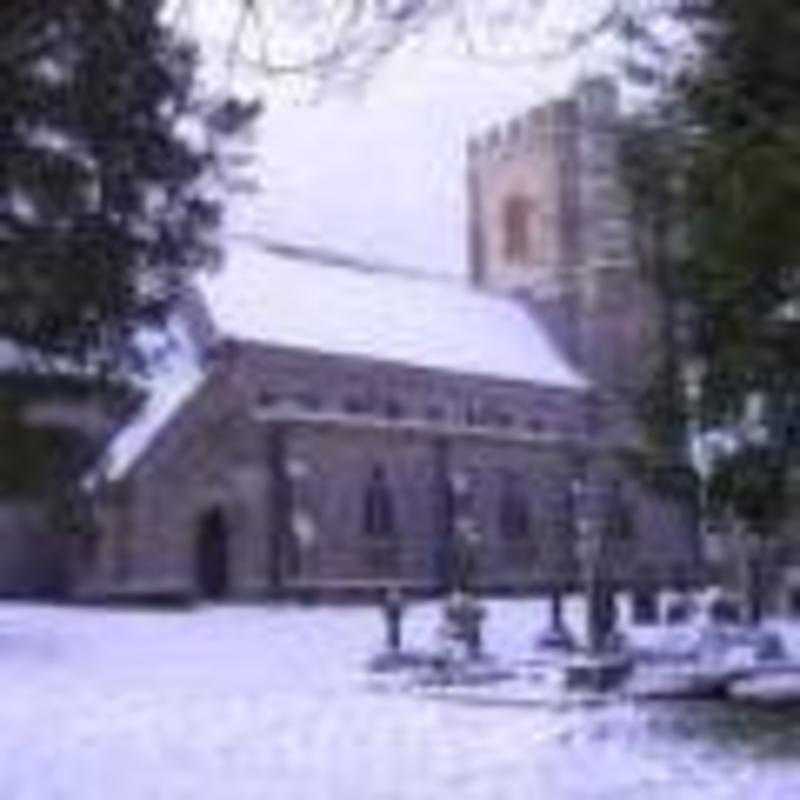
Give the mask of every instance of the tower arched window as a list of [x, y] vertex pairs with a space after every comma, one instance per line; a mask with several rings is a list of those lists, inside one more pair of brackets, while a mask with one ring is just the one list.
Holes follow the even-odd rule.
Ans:
[[530, 197], [520, 194], [514, 194], [506, 198], [503, 207], [503, 254], [506, 261], [518, 263], [528, 263], [533, 255], [531, 221], [533, 202]]
[[395, 522], [393, 498], [386, 477], [384, 468], [380, 465], [375, 465], [364, 493], [363, 504], [363, 531], [366, 536], [378, 538], [394, 537], [395, 529]]

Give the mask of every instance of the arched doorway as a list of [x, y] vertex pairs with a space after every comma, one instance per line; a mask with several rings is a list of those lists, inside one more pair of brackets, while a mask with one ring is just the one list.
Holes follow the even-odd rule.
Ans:
[[211, 599], [218, 599], [226, 595], [228, 588], [228, 533], [224, 513], [220, 507], [215, 506], [202, 515], [199, 522], [196, 544], [196, 582], [200, 596]]

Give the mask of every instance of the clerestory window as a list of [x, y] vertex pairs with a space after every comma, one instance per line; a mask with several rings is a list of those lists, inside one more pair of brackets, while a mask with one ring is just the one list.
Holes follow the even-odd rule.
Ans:
[[503, 475], [500, 501], [500, 514], [499, 525], [502, 535], [509, 539], [523, 539], [528, 535], [530, 527], [530, 517], [528, 505], [528, 499], [523, 480], [518, 475], [507, 473]]
[[390, 488], [387, 481], [384, 468], [380, 465], [376, 465], [373, 470], [364, 492], [363, 503], [363, 531], [366, 536], [378, 538], [392, 537], [395, 532], [394, 504]]

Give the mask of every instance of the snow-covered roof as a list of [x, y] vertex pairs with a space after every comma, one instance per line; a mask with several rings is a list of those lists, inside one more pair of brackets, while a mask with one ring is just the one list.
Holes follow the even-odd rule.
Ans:
[[174, 319], [165, 333], [140, 334], [140, 342], [150, 362], [150, 372], [139, 381], [147, 394], [145, 402], [131, 420], [116, 433], [107, 446], [99, 462], [92, 471], [85, 476], [82, 485], [85, 490], [92, 491], [102, 481], [116, 481], [123, 477], [145, 452], [157, 436], [204, 381], [205, 375], [190, 337], [180, 321]]
[[347, 356], [355, 356], [465, 374], [473, 374], [583, 390], [589, 383], [564, 360], [544, 330], [519, 301], [506, 296], [475, 290], [456, 280], [389, 271], [301, 258], [242, 241], [231, 246], [226, 269], [199, 281], [217, 334], [231, 338]]
[[[454, 281], [301, 259], [241, 243], [233, 247], [227, 270], [200, 279], [198, 287], [217, 335], [243, 340], [438, 369], [583, 390], [589, 384], [565, 362], [534, 318], [513, 298], [476, 291]], [[123, 477], [204, 381], [205, 375], [187, 319], [175, 318], [166, 333], [141, 334], [140, 343], [151, 365], [151, 373], [142, 383], [148, 397], [141, 409], [111, 440], [98, 466], [83, 480], [84, 489], [93, 490], [100, 480], [115, 481]]]

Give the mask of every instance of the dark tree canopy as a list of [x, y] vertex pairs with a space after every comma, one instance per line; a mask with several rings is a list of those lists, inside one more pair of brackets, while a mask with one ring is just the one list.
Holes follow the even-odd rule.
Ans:
[[39, 354], [91, 366], [98, 371], [115, 371], [126, 360], [133, 330], [143, 322], [159, 321], [188, 273], [214, 262], [215, 248], [211, 235], [221, 215], [204, 178], [214, 161], [213, 132], [225, 133], [237, 109], [229, 104], [209, 117], [210, 106], [196, 97], [193, 82], [198, 55], [191, 44], [179, 40], [161, 21], [161, 0], [69, 0], [7, 0], [0, 5], [0, 336]]
[[[793, 0], [674, 0], [666, 5], [674, 22], [683, 25], [688, 47], [657, 74], [663, 88], [652, 108], [651, 131], [633, 141], [642, 147], [628, 180], [635, 200], [644, 203], [644, 222], [663, 226], [654, 264], [676, 307], [690, 309], [689, 336], [678, 344], [675, 360], [686, 359], [702, 366], [697, 409], [701, 428], [739, 424], [747, 398], [757, 391], [764, 399], [762, 424], [770, 431], [766, 441], [746, 443], [738, 453], [720, 461], [711, 487], [715, 502], [728, 505], [761, 532], [774, 528], [783, 506], [787, 470], [797, 455], [795, 430], [800, 406], [797, 401], [800, 380], [792, 327], [780, 322], [782, 309], [797, 299], [800, 259], [800, 232], [795, 217], [800, 194], [800, 69], [797, 58], [800, 8]], [[653, 73], [634, 64], [636, 77], [653, 80]], [[669, 397], [654, 383], [658, 397]], [[657, 62], [643, 58], [649, 68]], [[646, 29], [646, 17], [637, 17]]]

